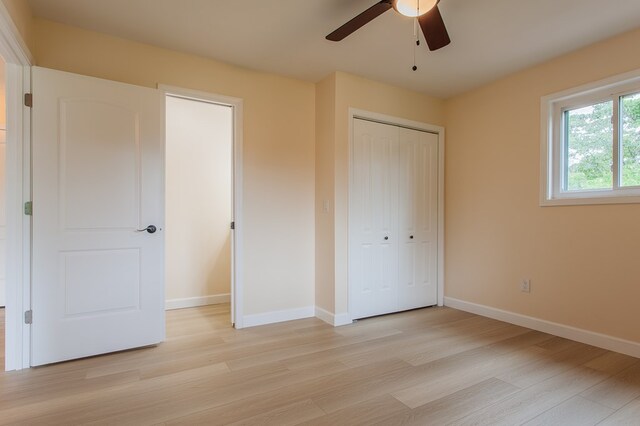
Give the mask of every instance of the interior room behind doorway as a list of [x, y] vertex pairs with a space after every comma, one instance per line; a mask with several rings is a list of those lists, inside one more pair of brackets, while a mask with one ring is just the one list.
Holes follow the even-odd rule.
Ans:
[[231, 289], [231, 234], [230, 225], [232, 214], [232, 160], [233, 114], [232, 107], [204, 101], [173, 96], [166, 96], [166, 308], [181, 308], [229, 302]]

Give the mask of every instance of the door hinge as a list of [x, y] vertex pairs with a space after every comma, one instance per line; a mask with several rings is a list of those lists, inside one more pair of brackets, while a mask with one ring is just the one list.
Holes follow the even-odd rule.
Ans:
[[230, 227], [231, 230], [234, 230], [235, 228], [235, 222], [231, 222]]
[[33, 107], [33, 97], [32, 93], [25, 93], [24, 98], [24, 105], [28, 107]]
[[32, 324], [33, 318], [33, 311], [31, 310], [27, 310], [29, 311], [25, 311], [24, 316], [24, 320], [25, 324]]
[[33, 212], [33, 204], [30, 200], [29, 202], [25, 202], [24, 207], [24, 214], [30, 216], [32, 216]]

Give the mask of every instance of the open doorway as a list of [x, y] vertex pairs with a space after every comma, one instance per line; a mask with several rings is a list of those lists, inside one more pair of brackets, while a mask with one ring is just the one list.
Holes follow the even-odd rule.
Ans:
[[234, 290], [234, 232], [232, 224], [234, 220], [234, 122], [236, 113], [234, 105], [191, 96], [169, 91], [166, 95], [165, 103], [166, 107], [165, 222], [165, 290], [166, 306], [168, 310], [216, 305], [212, 311], [217, 315], [226, 315], [234, 323], [231, 301]]

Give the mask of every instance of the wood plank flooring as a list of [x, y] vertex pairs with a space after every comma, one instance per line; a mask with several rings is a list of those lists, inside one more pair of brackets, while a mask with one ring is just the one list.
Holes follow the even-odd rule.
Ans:
[[505, 323], [446, 308], [431, 308], [364, 320], [336, 329], [314, 318], [236, 331], [228, 324], [229, 308], [228, 304], [167, 312], [167, 341], [157, 347], [124, 352], [16, 372], [0, 373], [0, 424], [59, 425], [92, 424], [173, 425], [216, 424], [253, 425], [579, 425], [640, 425], [640, 360]]

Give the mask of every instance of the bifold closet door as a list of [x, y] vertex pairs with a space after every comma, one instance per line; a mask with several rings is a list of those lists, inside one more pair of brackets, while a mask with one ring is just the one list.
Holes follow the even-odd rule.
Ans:
[[349, 302], [351, 318], [355, 319], [429, 306], [437, 304], [437, 224], [438, 135], [354, 118], [351, 160], [350, 215], [349, 220]]
[[438, 135], [404, 128], [399, 128], [399, 209], [399, 250], [398, 311], [437, 305], [437, 239], [438, 219], [437, 215], [438, 143]]
[[350, 312], [353, 318], [362, 318], [396, 311], [398, 304], [398, 180], [397, 170], [398, 156], [398, 128], [368, 121], [356, 119], [354, 123], [354, 135], [352, 157], [352, 185], [350, 209], [350, 256], [349, 260]]

